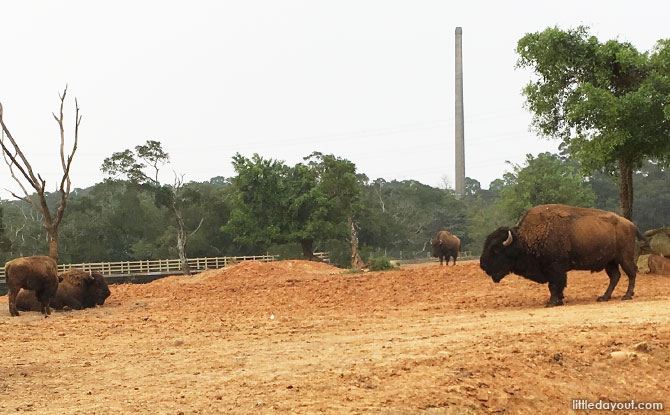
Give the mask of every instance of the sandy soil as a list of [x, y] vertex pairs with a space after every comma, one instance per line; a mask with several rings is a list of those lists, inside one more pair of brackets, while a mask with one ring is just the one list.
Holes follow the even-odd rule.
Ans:
[[[510, 275], [496, 286], [473, 261], [443, 268], [435, 263], [392, 271], [351, 274], [326, 264], [295, 261], [273, 263], [248, 262], [190, 277], [172, 276], [149, 284], [111, 286], [112, 295], [103, 307], [74, 312], [55, 312], [47, 319], [35, 312], [25, 312], [19, 317], [9, 318], [6, 295], [0, 299], [0, 413], [71, 414], [263, 414], [267, 413], [494, 414], [573, 413], [571, 399], [661, 401], [670, 407], [670, 277], [639, 275], [635, 299], [621, 302], [627, 281], [623, 278], [610, 303], [596, 303], [595, 298], [604, 292], [608, 279], [604, 273], [570, 272], [565, 307], [543, 308], [549, 294], [547, 287]], [[614, 351], [632, 352], [620, 362], [611, 357]]]

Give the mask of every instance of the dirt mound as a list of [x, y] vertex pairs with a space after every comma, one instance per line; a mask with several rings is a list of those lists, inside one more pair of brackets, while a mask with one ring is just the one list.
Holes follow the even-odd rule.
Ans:
[[124, 284], [116, 286], [120, 294], [130, 296], [144, 296], [155, 297], [175, 289], [183, 288], [190, 292], [198, 288], [213, 288], [238, 283], [241, 279], [250, 283], [254, 281], [271, 281], [277, 279], [285, 279], [287, 275], [335, 275], [346, 271], [334, 266], [321, 262], [298, 260], [286, 260], [274, 262], [246, 261], [220, 269], [213, 269], [189, 276], [179, 275], [170, 276], [156, 280], [146, 284]]

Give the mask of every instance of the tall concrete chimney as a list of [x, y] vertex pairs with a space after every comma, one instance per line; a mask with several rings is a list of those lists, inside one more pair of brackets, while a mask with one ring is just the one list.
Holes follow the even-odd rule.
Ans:
[[456, 197], [459, 198], [465, 194], [465, 165], [464, 142], [464, 122], [463, 99], [463, 78], [462, 55], [462, 27], [456, 27], [455, 32], [455, 189]]

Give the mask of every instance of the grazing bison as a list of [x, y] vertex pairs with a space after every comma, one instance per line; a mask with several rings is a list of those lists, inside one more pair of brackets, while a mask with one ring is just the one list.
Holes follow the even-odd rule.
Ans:
[[443, 262], [443, 257], [446, 261], [446, 265], [448, 265], [450, 257], [453, 257], [453, 265], [455, 265], [458, 254], [460, 250], [460, 239], [447, 231], [439, 231], [435, 240], [431, 240], [432, 250], [432, 256], [440, 259], [440, 266]]
[[37, 304], [37, 310], [46, 315], [51, 314], [50, 305], [50, 300], [56, 293], [59, 283], [59, 277], [57, 273], [57, 265], [54, 259], [47, 256], [35, 256], [18, 258], [8, 261], [5, 265], [6, 284], [8, 288], [9, 310], [11, 316], [17, 316], [19, 315], [16, 305], [16, 299], [20, 289], [33, 290]]
[[[61, 274], [62, 280], [54, 296], [51, 301], [51, 306], [56, 309], [80, 309], [94, 307], [97, 305], [103, 305], [106, 299], [110, 295], [110, 291], [101, 273], [97, 272], [88, 272], [78, 269], [71, 269]], [[37, 311], [38, 304], [36, 295], [34, 291], [25, 290], [21, 290], [17, 298], [16, 302], [18, 310]]]
[[605, 269], [610, 279], [608, 288], [598, 301], [608, 301], [620, 278], [619, 265], [628, 276], [629, 285], [623, 299], [627, 300], [633, 297], [637, 269], [634, 260], [635, 238], [646, 240], [633, 223], [615, 213], [594, 209], [574, 207], [556, 204], [536, 206], [527, 212], [515, 228], [502, 227], [491, 233], [485, 241], [479, 265], [497, 283], [510, 272], [540, 283], [548, 283], [551, 295], [546, 306], [563, 305], [563, 293], [567, 280], [567, 270], [582, 270], [599, 271]]

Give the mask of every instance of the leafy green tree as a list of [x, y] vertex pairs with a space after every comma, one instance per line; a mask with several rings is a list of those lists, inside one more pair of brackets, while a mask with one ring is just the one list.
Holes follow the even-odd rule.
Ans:
[[326, 156], [319, 153], [315, 153], [307, 158], [308, 164], [300, 163], [293, 167], [286, 166], [282, 161], [264, 159], [255, 153], [251, 159], [236, 154], [233, 158], [233, 165], [237, 174], [231, 181], [236, 191], [232, 201], [232, 209], [229, 222], [223, 229], [240, 243], [266, 247], [271, 244], [292, 243], [300, 243], [304, 259], [313, 259], [314, 241], [340, 238], [347, 233], [347, 219], [353, 214], [356, 197], [356, 181], [355, 168], [352, 163], [330, 155]]
[[231, 202], [231, 213], [229, 221], [221, 228], [225, 233], [232, 235], [235, 241], [246, 246], [253, 246], [266, 247], [270, 244], [286, 242], [287, 224], [284, 217], [286, 211], [287, 199], [286, 179], [289, 169], [282, 161], [264, 159], [255, 153], [250, 160], [237, 153], [233, 158], [232, 164], [237, 174], [231, 181], [234, 189]]
[[502, 205], [509, 216], [518, 220], [529, 209], [534, 206], [550, 203], [558, 203], [576, 206], [592, 207], [595, 199], [593, 192], [578, 172], [564, 159], [557, 155], [548, 153], [540, 153], [536, 159], [530, 153], [526, 157], [525, 166], [513, 165], [513, 170], [505, 175], [506, 186], [500, 192]]
[[116, 261], [165, 258], [168, 254], [174, 255], [168, 246], [160, 245], [160, 238], [165, 228], [165, 224], [171, 220], [170, 212], [165, 206], [158, 206], [155, 202], [155, 194], [151, 189], [128, 181], [114, 180], [106, 180], [89, 189], [85, 194], [73, 198], [63, 221], [62, 255], [65, 262]]
[[348, 234], [349, 243], [351, 248], [351, 257], [350, 266], [354, 269], [362, 269], [364, 265], [359, 253], [358, 225], [356, 216], [361, 208], [361, 187], [367, 180], [366, 175], [356, 174], [356, 165], [348, 160], [331, 155], [325, 155], [316, 151], [305, 159], [312, 170], [316, 172], [318, 179], [318, 185], [324, 195], [335, 204], [330, 214], [330, 222], [336, 224], [332, 234], [339, 235]]
[[649, 158], [668, 161], [670, 154], [670, 40], [659, 40], [652, 52], [639, 52], [631, 43], [612, 40], [602, 43], [589, 34], [588, 28], [581, 27], [565, 31], [555, 27], [526, 35], [518, 41], [517, 52], [519, 56], [517, 67], [533, 69], [537, 77], [524, 88], [527, 106], [533, 114], [533, 127], [544, 136], [560, 139], [573, 157], [580, 162], [585, 173], [602, 168], [610, 172], [619, 171], [619, 201], [622, 215], [631, 220], [633, 213], [633, 171]]

